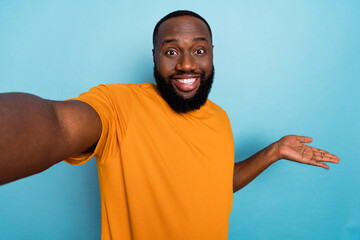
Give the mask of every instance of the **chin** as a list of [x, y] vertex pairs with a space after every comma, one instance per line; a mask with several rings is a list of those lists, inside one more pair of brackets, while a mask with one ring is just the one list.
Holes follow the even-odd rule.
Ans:
[[186, 113], [192, 111], [198, 110], [205, 104], [213, 83], [214, 73], [214, 67], [211, 73], [208, 77], [201, 77], [199, 84], [196, 88], [188, 92], [180, 91], [174, 84], [171, 80], [163, 78], [157, 70], [155, 65], [154, 70], [154, 75], [159, 91], [163, 98], [174, 111], [178, 113]]

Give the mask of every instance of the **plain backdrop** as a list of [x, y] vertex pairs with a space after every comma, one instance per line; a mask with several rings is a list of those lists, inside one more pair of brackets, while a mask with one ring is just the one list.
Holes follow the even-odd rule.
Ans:
[[[18, 91], [32, 93], [48, 99], [61, 100], [74, 97], [101, 83], [133, 83], [153, 82], [152, 41], [152, 31], [157, 21], [171, 11], [181, 9], [193, 10], [207, 19], [213, 30], [215, 81], [210, 98], [226, 110], [232, 123], [236, 152], [236, 161], [242, 160], [288, 133], [314, 137], [314, 141], [311, 145], [328, 150], [341, 158], [340, 165], [331, 165], [329, 170], [282, 160], [273, 165], [249, 185], [234, 195], [233, 209], [230, 219], [229, 239], [264, 240], [278, 239], [305, 240], [315, 239], [360, 240], [360, 163], [359, 159], [360, 133], [360, 0], [301, 0], [290, 1], [280, 0], [200, 1], [186, 0], [178, 1], [52, 0], [46, 1], [0, 0], [0, 92]], [[40, 174], [8, 184], [0, 186], [0, 239], [20, 240], [25, 239], [100, 239], [100, 201], [96, 161], [93, 159], [84, 165], [75, 167], [62, 162]]]

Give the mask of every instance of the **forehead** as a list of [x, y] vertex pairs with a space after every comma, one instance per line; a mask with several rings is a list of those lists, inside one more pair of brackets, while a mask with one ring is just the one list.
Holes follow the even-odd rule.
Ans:
[[202, 37], [206, 38], [209, 43], [211, 43], [211, 39], [209, 31], [205, 23], [201, 20], [195, 17], [191, 16], [182, 16], [178, 17], [170, 18], [161, 24], [158, 30], [156, 45], [161, 44], [164, 40], [169, 39], [176, 39], [180, 41], [184, 40], [185, 41], [189, 39], [197, 38], [198, 37]]

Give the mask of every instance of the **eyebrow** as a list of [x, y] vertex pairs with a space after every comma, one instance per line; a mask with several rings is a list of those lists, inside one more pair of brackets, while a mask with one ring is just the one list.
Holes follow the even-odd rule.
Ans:
[[[175, 42], [179, 42], [179, 40], [177, 39], [166, 39], [162, 42], [161, 46], [162, 44], [162, 46], [168, 43]], [[208, 42], [206, 38], [204, 37], [196, 37], [191, 40], [194, 42], [203, 41]]]
[[207, 39], [204, 37], [196, 37], [198, 38], [193, 38], [193, 41], [206, 41], [207, 43]]
[[164, 45], [168, 43], [174, 42], [178, 42], [180, 40], [176, 39], [165, 39], [162, 43], [162, 45]]

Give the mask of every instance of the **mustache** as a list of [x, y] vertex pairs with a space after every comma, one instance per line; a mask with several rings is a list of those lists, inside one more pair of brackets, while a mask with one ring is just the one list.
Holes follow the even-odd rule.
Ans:
[[182, 71], [178, 71], [175, 73], [170, 75], [169, 78], [170, 79], [176, 77], [174, 76], [183, 75], [199, 75], [202, 79], [205, 78], [205, 73], [203, 72], [198, 72], [192, 71], [188, 72]]

